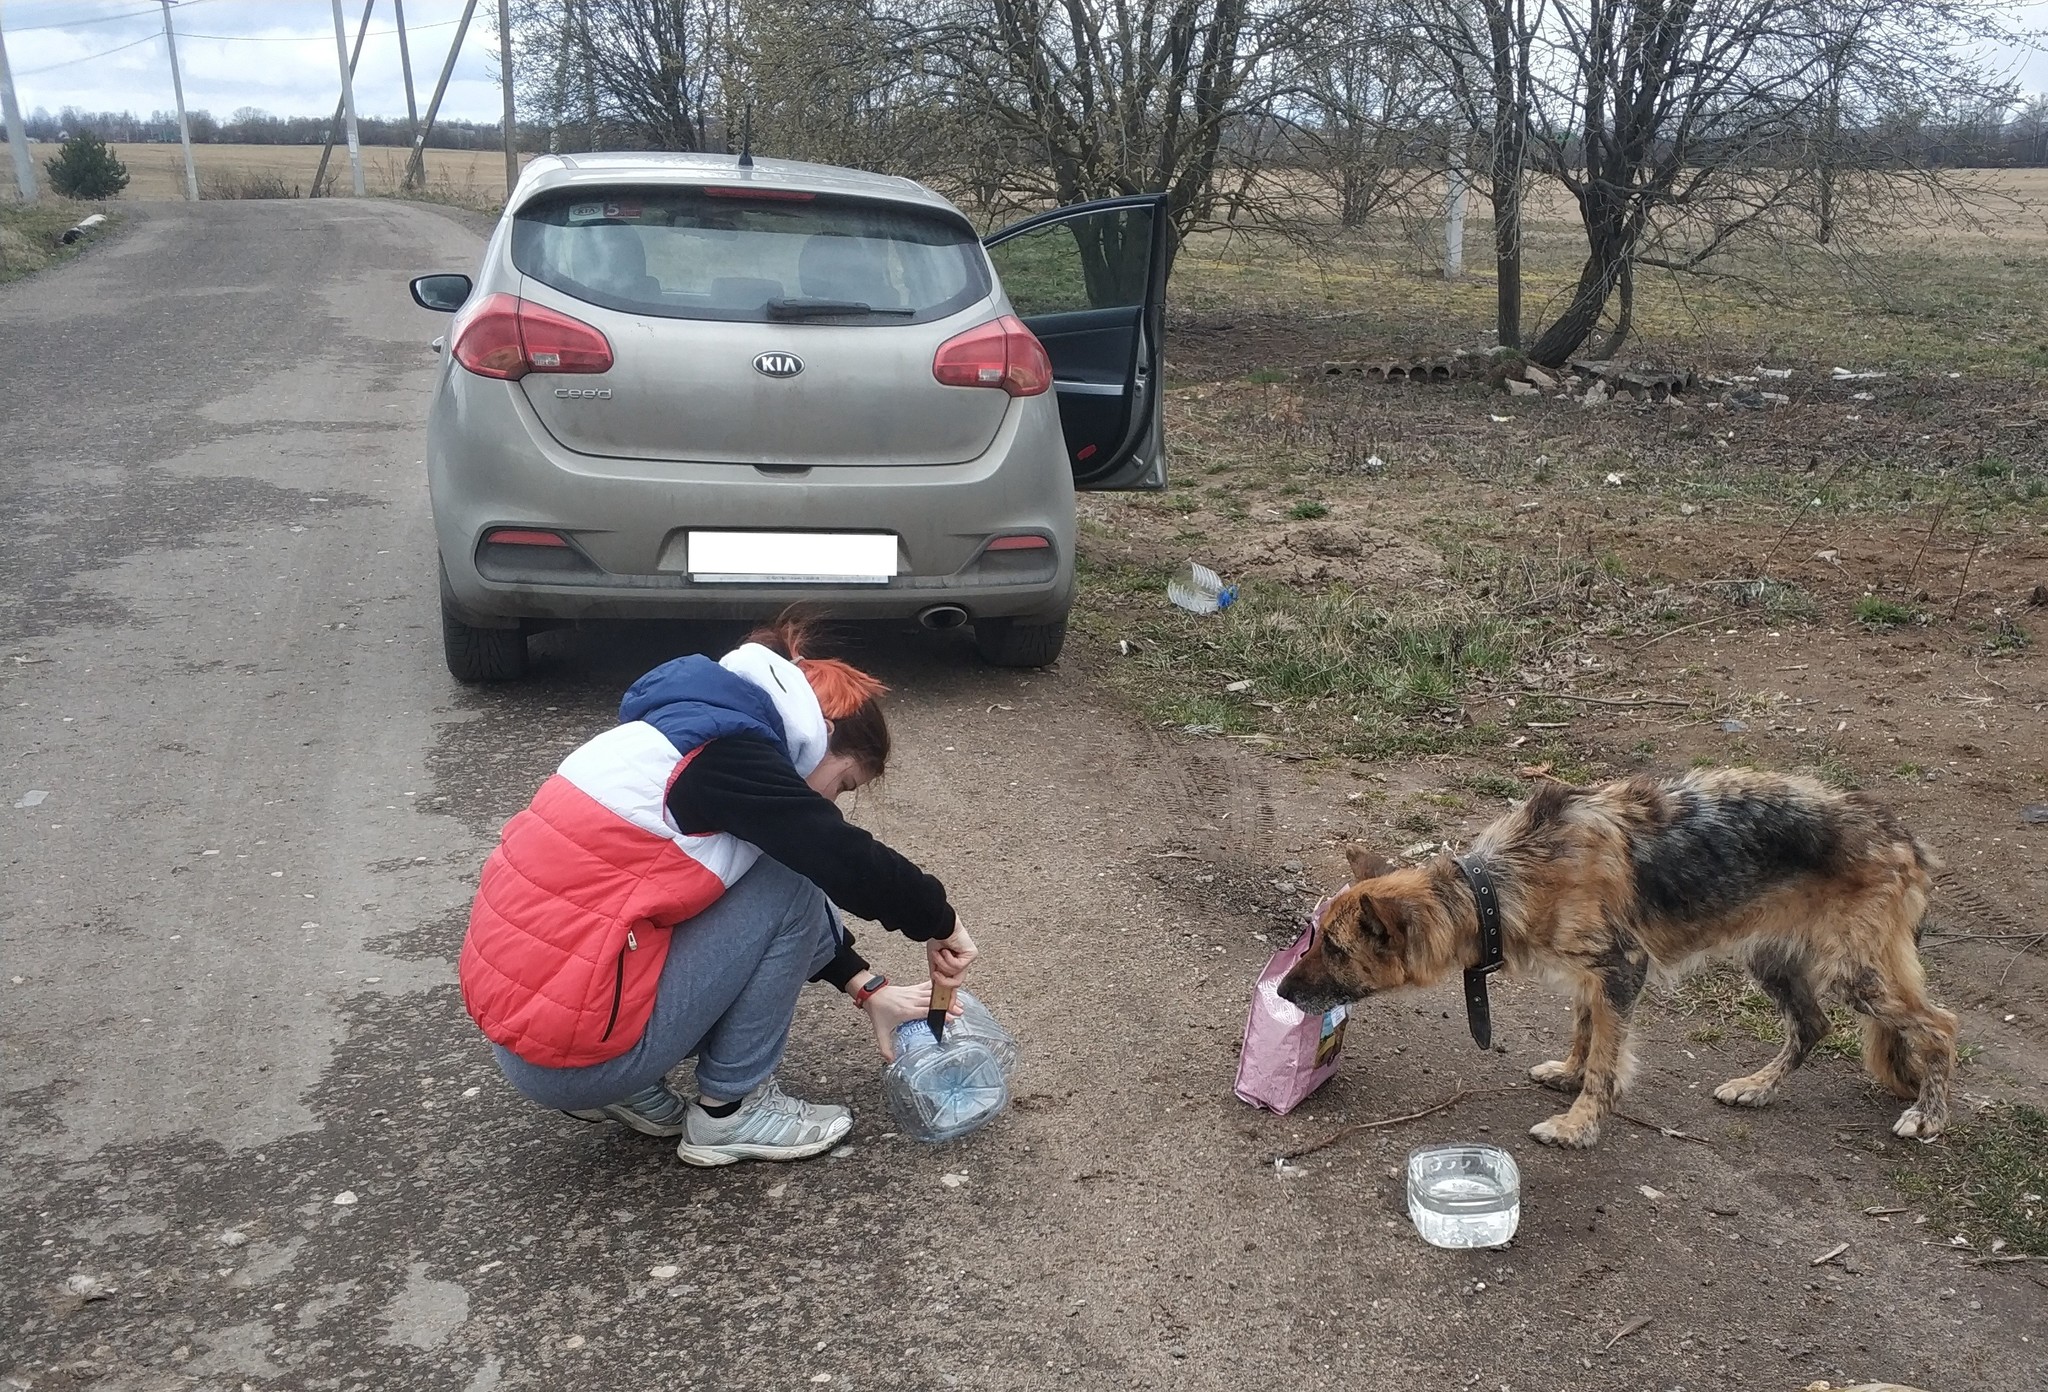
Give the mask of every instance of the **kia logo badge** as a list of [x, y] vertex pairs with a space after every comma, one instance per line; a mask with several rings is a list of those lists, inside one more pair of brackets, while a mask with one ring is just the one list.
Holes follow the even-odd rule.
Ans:
[[782, 379], [793, 378], [805, 370], [802, 360], [794, 354], [783, 352], [765, 352], [755, 358], [753, 364], [757, 372], [770, 377]]

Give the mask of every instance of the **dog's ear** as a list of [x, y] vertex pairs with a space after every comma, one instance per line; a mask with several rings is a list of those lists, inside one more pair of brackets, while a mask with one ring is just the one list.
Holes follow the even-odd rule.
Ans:
[[1404, 953], [1409, 933], [1408, 909], [1405, 901], [1397, 896], [1378, 897], [1361, 893], [1358, 897], [1358, 928], [1361, 934], [1394, 955]]
[[1376, 878], [1397, 869], [1396, 864], [1386, 857], [1361, 846], [1352, 846], [1346, 852], [1346, 858], [1355, 882]]

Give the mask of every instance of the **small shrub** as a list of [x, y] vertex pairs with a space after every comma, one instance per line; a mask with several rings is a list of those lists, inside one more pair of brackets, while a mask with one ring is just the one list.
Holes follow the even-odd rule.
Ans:
[[1288, 510], [1288, 516], [1295, 520], [1314, 520], [1328, 516], [1329, 508], [1323, 503], [1313, 499], [1303, 499], [1294, 503]]
[[1854, 614], [1857, 621], [1872, 629], [1892, 628], [1912, 622], [1916, 616], [1914, 611], [1910, 608], [1874, 595], [1863, 595], [1854, 605]]
[[1995, 624], [1991, 635], [1985, 645], [1985, 652], [1991, 656], [2015, 656], [2025, 651], [2031, 643], [2030, 634], [2010, 617], [2002, 613], [1995, 616]]
[[87, 201], [102, 201], [116, 196], [130, 181], [124, 165], [97, 136], [88, 131], [82, 131], [64, 142], [58, 155], [45, 162], [53, 190], [62, 196]]
[[275, 199], [299, 199], [302, 195], [301, 185], [287, 182], [281, 175], [246, 169], [204, 170], [200, 176], [201, 198], [214, 200]]

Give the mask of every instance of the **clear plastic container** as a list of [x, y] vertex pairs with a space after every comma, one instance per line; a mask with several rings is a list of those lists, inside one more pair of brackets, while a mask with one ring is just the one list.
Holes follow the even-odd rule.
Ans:
[[1191, 563], [1185, 566], [1168, 582], [1167, 593], [1171, 602], [1189, 612], [1200, 614], [1213, 613], [1230, 606], [1237, 598], [1235, 588], [1225, 585], [1215, 571], [1198, 563]]
[[962, 991], [955, 996], [963, 1014], [946, 1025], [941, 1043], [921, 1018], [899, 1026], [894, 1037], [896, 1058], [884, 1072], [884, 1092], [893, 1118], [904, 1133], [927, 1142], [948, 1141], [978, 1130], [999, 1115], [1009, 1101], [1009, 1082], [1019, 1058], [1016, 1042], [972, 994]]
[[1419, 1148], [1410, 1154], [1406, 1173], [1410, 1217], [1419, 1234], [1434, 1247], [1457, 1249], [1504, 1245], [1515, 1235], [1519, 1220], [1520, 1179], [1518, 1167], [1512, 1156], [1500, 1148], [1482, 1144], [1453, 1144]]

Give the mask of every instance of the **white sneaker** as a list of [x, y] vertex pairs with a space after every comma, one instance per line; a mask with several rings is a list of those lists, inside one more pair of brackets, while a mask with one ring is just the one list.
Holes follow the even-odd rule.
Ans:
[[807, 1104], [782, 1092], [773, 1077], [749, 1094], [734, 1113], [724, 1118], [713, 1118], [694, 1102], [689, 1108], [677, 1156], [685, 1163], [701, 1167], [723, 1166], [744, 1159], [787, 1161], [813, 1157], [832, 1147], [851, 1130], [851, 1113], [843, 1106]]

